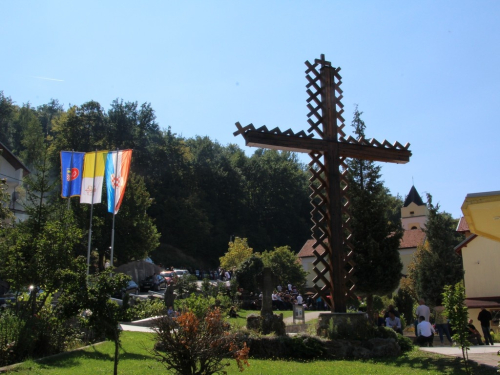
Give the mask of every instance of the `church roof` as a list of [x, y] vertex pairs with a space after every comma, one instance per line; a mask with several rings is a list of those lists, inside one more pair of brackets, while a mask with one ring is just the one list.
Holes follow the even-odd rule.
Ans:
[[[313, 246], [315, 242], [315, 240], [313, 239], [308, 239], [301, 249], [298, 254], [298, 258], [312, 257], [316, 257], [315, 256], [313, 252], [314, 249]], [[319, 251], [322, 248], [318, 246], [319, 250], [317, 250], [321, 253], [321, 251]]]
[[465, 218], [466, 217], [461, 217], [458, 225], [456, 231], [459, 232], [465, 232], [470, 231], [468, 224]]
[[417, 191], [415, 187], [413, 186], [412, 186], [409, 193], [406, 198], [403, 206], [406, 207], [410, 205], [411, 203], [415, 203], [418, 207], [419, 206], [425, 205]]
[[28, 168], [22, 163], [20, 159], [18, 159], [1, 141], [0, 144], [0, 155], [17, 170], [22, 169], [23, 171], [23, 177], [26, 177], [30, 172]]
[[402, 239], [401, 238], [399, 249], [411, 248], [415, 248], [419, 245], [424, 243], [426, 236], [424, 231], [417, 229], [413, 229], [415, 230], [406, 230], [404, 231]]

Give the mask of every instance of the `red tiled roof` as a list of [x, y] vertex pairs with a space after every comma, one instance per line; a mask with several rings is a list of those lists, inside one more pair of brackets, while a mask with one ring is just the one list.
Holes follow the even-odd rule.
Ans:
[[472, 234], [460, 243], [454, 248], [455, 252], [460, 255], [462, 254], [462, 249], [465, 247], [467, 247], [468, 243], [472, 241], [473, 239], [477, 237], [477, 235], [476, 234]]
[[299, 253], [298, 254], [298, 258], [310, 257], [314, 257], [315, 256], [313, 253], [313, 246], [315, 242], [315, 240], [313, 239], [309, 239], [303, 246]]
[[[409, 248], [416, 248], [420, 244], [422, 244], [425, 240], [425, 232], [417, 229], [417, 230], [405, 230], [403, 236], [400, 242], [400, 249]], [[313, 253], [313, 245], [316, 241], [314, 239], [310, 239], [305, 243], [298, 254], [298, 258], [312, 257], [316, 256]]]
[[459, 232], [465, 232], [470, 231], [468, 224], [465, 218], [466, 217], [461, 217], [458, 225], [456, 231]]
[[424, 243], [426, 236], [424, 231], [417, 229], [413, 229], [415, 230], [405, 230], [402, 238], [400, 242], [400, 249], [411, 248], [415, 248], [419, 245]]

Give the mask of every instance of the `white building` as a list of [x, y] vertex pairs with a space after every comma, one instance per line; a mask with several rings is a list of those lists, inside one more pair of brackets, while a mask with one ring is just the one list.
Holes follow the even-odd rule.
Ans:
[[23, 203], [25, 196], [23, 186], [23, 178], [27, 176], [30, 172], [26, 166], [3, 144], [0, 141], [0, 179], [5, 180], [8, 194], [10, 195], [10, 202], [7, 203], [14, 215], [16, 221], [23, 221], [28, 217], [24, 209]]

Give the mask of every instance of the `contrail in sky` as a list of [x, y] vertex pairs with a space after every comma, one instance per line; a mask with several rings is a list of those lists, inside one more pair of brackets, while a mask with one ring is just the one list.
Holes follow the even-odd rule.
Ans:
[[64, 82], [64, 80], [57, 79], [44, 77], [32, 76], [34, 78], [45, 80], [53, 81]]

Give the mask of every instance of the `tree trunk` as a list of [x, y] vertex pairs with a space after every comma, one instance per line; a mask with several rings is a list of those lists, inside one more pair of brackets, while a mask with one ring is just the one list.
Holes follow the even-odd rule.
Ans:
[[119, 358], [119, 339], [118, 334], [119, 333], [115, 332], [115, 346], [114, 365], [114, 375], [117, 375], [118, 364]]
[[263, 269], [262, 276], [262, 301], [261, 316], [269, 315], [273, 315], [272, 304], [273, 278], [271, 269], [267, 267]]
[[368, 295], [367, 296], [367, 313], [370, 321], [372, 320], [374, 315], [373, 310], [373, 296], [374, 295], [370, 294]]

